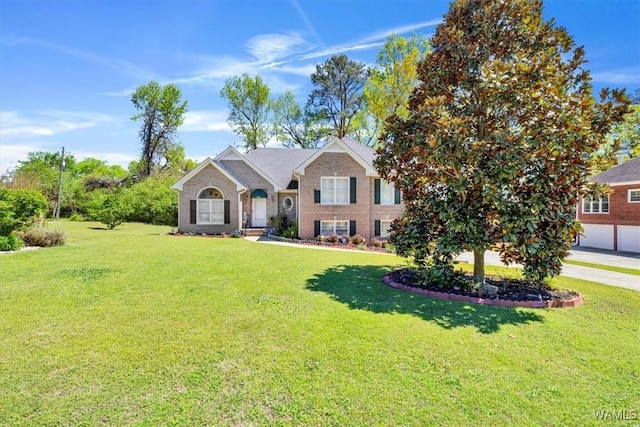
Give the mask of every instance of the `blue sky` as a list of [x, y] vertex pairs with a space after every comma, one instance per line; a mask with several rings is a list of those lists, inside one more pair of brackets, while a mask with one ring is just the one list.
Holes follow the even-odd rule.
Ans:
[[[135, 113], [130, 97], [135, 88], [152, 80], [162, 83], [177, 83], [189, 105], [189, 111], [179, 132], [179, 140], [185, 147], [187, 156], [197, 160], [217, 154], [228, 145], [240, 143], [240, 137], [230, 132], [226, 121], [228, 110], [219, 93], [226, 79], [243, 73], [260, 74], [276, 96], [289, 88], [304, 102], [310, 90], [310, 75], [318, 64], [335, 54], [344, 53], [351, 58], [374, 66], [376, 54], [389, 34], [432, 33], [448, 9], [449, 2], [441, 0], [224, 0], [137, 0], [0, 0], [0, 174], [14, 166], [31, 151], [58, 151], [63, 146], [77, 158], [94, 157], [125, 166], [139, 155], [138, 124], [129, 119]], [[547, 0], [544, 4], [544, 19], [553, 18], [573, 36], [577, 45], [584, 45], [595, 90], [603, 87], [625, 87], [633, 91], [640, 87], [640, 0]]]

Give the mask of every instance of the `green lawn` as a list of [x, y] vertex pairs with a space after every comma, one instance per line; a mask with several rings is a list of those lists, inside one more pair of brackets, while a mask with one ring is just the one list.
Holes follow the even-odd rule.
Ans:
[[329, 251], [260, 244], [243, 240], [167, 236], [168, 227], [126, 224], [110, 232], [95, 223], [60, 223], [68, 235], [67, 246], [0, 255], [0, 425], [337, 425], [596, 425], [595, 410], [640, 410], [640, 293], [567, 278], [555, 280], [556, 285], [582, 292], [587, 302], [579, 308], [548, 310], [494, 308], [433, 299], [392, 289], [381, 284], [380, 276], [405, 262], [391, 255]]
[[583, 261], [571, 260], [564, 260], [563, 263], [593, 268], [610, 271], [628, 274], [633, 275], [640, 276], [640, 270], [638, 269], [629, 268], [613, 266], [601, 264], [592, 263]]

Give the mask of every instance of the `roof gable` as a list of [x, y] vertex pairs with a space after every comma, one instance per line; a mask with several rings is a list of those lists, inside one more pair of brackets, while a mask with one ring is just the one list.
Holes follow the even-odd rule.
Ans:
[[282, 185], [277, 182], [257, 165], [249, 158], [249, 154], [260, 149], [254, 150], [245, 155], [239, 152], [238, 150], [231, 146], [228, 146], [223, 152], [216, 156], [216, 160], [239, 160], [244, 162], [252, 169], [261, 176], [273, 186], [275, 191], [279, 191], [287, 186], [288, 182]]
[[294, 168], [302, 163], [318, 150], [312, 149], [271, 148], [259, 148], [246, 153], [246, 159], [251, 162], [267, 176], [271, 178], [277, 185], [278, 189], [282, 190], [288, 187], [293, 177]]
[[323, 153], [333, 152], [346, 153], [365, 169], [367, 176], [378, 176], [377, 172], [373, 167], [373, 160], [375, 157], [375, 152], [370, 148], [348, 138], [342, 139], [335, 137], [322, 148], [318, 150], [308, 158], [294, 170], [294, 174], [304, 175], [306, 167], [320, 157]]
[[590, 180], [593, 182], [608, 184], [632, 184], [640, 181], [640, 157], [636, 157], [623, 163], [594, 176]]
[[216, 169], [236, 185], [238, 191], [244, 190], [247, 188], [241, 182], [230, 174], [220, 165], [211, 158], [208, 157], [198, 165], [195, 168], [185, 175], [177, 182], [171, 187], [181, 192], [185, 183], [195, 176], [201, 171], [208, 166], [212, 166]]

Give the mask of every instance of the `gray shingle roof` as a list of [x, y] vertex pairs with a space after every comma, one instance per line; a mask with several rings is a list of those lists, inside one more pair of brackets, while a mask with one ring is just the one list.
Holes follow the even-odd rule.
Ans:
[[245, 157], [273, 181], [278, 184], [281, 188], [287, 188], [293, 176], [293, 170], [319, 150], [311, 149], [264, 148], [258, 148], [246, 154]]
[[592, 177], [590, 180], [593, 182], [612, 184], [626, 182], [640, 181], [640, 157], [636, 157], [601, 173]]
[[347, 137], [342, 138], [342, 140], [345, 144], [369, 164], [372, 165], [374, 160], [377, 156], [375, 150], [356, 141]]

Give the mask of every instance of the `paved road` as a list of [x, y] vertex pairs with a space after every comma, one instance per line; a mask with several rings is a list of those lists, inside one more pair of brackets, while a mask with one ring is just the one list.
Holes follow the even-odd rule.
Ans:
[[[582, 279], [619, 287], [640, 291], [640, 276], [633, 275], [586, 267], [568, 264], [564, 264], [561, 275]], [[617, 254], [611, 251], [601, 251], [578, 249], [573, 249], [568, 259], [620, 267], [640, 269], [640, 254]], [[500, 261], [498, 254], [494, 252], [486, 252], [485, 257], [485, 263], [488, 265], [503, 265]], [[473, 254], [470, 252], [464, 252], [456, 260], [473, 263]]]
[[[640, 276], [620, 273], [610, 271], [579, 266], [568, 264], [563, 265], [562, 275], [596, 282], [619, 287], [640, 291]], [[618, 253], [611, 251], [604, 251], [579, 248], [572, 250], [569, 258], [574, 260], [621, 267], [640, 269], [640, 254], [622, 253]], [[263, 237], [247, 237], [248, 240], [256, 241], [262, 243], [293, 246], [301, 246], [299, 245], [271, 240]], [[497, 253], [488, 251], [485, 255], [485, 263], [488, 265], [503, 265], [500, 261]], [[464, 252], [456, 260], [473, 263], [473, 255], [469, 252]], [[309, 248], [328, 250], [345, 250], [350, 251], [347, 249], [340, 249], [321, 246], [303, 246]]]

